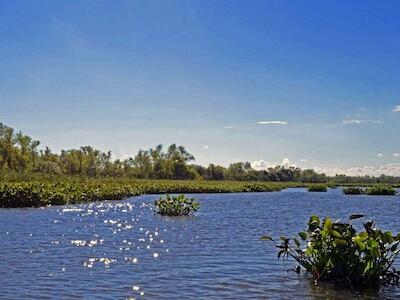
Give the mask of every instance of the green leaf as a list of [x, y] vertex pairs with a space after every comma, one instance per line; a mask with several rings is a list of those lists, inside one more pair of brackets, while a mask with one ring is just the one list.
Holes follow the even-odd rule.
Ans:
[[266, 241], [273, 240], [272, 237], [266, 235], [262, 235], [264, 236], [261, 236], [260, 240], [262, 241]]
[[350, 220], [352, 220], [364, 217], [364, 215], [358, 214], [354, 214], [350, 216], [349, 219]]
[[302, 240], [306, 240], [307, 238], [307, 233], [305, 232], [299, 232], [298, 234], [301, 238]]
[[324, 221], [324, 225], [323, 225], [325, 229], [330, 230], [332, 226], [332, 219], [330, 218], [326, 218]]

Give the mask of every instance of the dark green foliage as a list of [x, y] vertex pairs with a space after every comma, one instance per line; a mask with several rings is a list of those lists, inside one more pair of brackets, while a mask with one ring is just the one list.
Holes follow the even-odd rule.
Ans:
[[174, 196], [166, 195], [164, 198], [160, 197], [160, 199], [155, 201], [156, 211], [159, 214], [165, 216], [185, 216], [190, 215], [198, 211], [200, 204], [192, 198], [187, 198], [182, 194], [178, 196]]
[[368, 195], [394, 195], [396, 194], [396, 190], [393, 187], [385, 185], [375, 185], [377, 186], [368, 187], [365, 192]]
[[365, 190], [363, 188], [352, 186], [348, 187], [343, 188], [343, 193], [347, 195], [360, 195], [365, 193]]
[[[363, 231], [357, 232], [351, 223], [355, 219], [362, 218], [364, 215], [351, 215], [348, 222], [333, 221], [330, 217], [321, 221], [317, 216], [310, 216], [307, 232], [300, 232], [297, 238], [291, 238], [281, 237], [280, 243], [275, 245], [279, 249], [278, 258], [286, 259], [290, 256], [300, 265], [295, 269], [298, 273], [302, 270], [312, 275], [316, 283], [320, 281], [334, 281], [353, 287], [393, 284], [399, 284], [400, 273], [392, 267], [400, 251], [399, 246], [400, 234], [395, 236], [389, 231], [384, 231], [377, 229], [372, 221], [365, 223]], [[269, 236], [263, 236], [261, 240], [270, 240]]]
[[393, 187], [385, 185], [375, 185], [370, 187], [364, 188], [352, 186], [347, 187], [343, 188], [343, 190], [344, 194], [351, 195], [358, 195], [362, 194], [371, 195], [389, 195], [393, 196], [397, 193], [395, 189]]
[[150, 180], [110, 179], [90, 179], [82, 177], [48, 177], [26, 178], [12, 177], [6, 182], [0, 183], [0, 207], [35, 207], [48, 205], [77, 203], [87, 201], [112, 200], [118, 200], [133, 196], [144, 194], [185, 193], [218, 193], [241, 192], [265, 192], [278, 191], [291, 184], [286, 185], [270, 183], [258, 183], [218, 181], [184, 181]]
[[308, 191], [311, 192], [326, 192], [327, 190], [327, 186], [325, 185], [317, 184], [313, 184], [308, 187]]

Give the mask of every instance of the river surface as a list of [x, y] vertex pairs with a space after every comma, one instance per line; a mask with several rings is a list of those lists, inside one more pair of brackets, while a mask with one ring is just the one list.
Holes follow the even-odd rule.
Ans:
[[202, 205], [196, 216], [172, 218], [153, 215], [153, 203], [159, 196], [147, 195], [120, 201], [108, 201], [70, 206], [56, 206], [39, 209], [0, 209], [0, 299], [301, 299], [400, 298], [400, 288], [389, 287], [382, 290], [378, 296], [371, 293], [362, 295], [324, 285], [315, 286], [304, 276], [286, 271], [294, 265], [291, 261], [285, 263], [277, 260], [276, 251], [270, 242], [258, 241], [261, 235], [266, 234], [274, 236], [293, 235], [304, 229], [311, 214], [336, 218], [345, 218], [354, 213], [364, 214], [376, 221], [380, 228], [400, 232], [400, 196], [344, 196], [340, 189], [330, 190], [326, 193], [310, 193], [302, 189], [288, 189], [280, 192], [228, 194], [197, 194], [193, 195]]

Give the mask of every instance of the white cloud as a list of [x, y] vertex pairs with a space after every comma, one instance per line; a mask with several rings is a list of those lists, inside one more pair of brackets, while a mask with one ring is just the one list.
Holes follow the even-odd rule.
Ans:
[[233, 129], [236, 127], [232, 126], [225, 126], [222, 128], [227, 129]]
[[206, 150], [209, 148], [208, 144], [207, 146], [206, 144], [203, 148]]
[[289, 158], [284, 158], [281, 163], [269, 163], [264, 160], [260, 160], [254, 161], [251, 163], [251, 167], [256, 170], [266, 170], [269, 168], [273, 168], [277, 166], [283, 166], [286, 168], [292, 167], [296, 167], [290, 160]]
[[367, 115], [357, 114], [355, 115], [350, 115], [346, 116], [344, 120], [343, 119], [342, 124], [347, 125], [351, 125], [370, 124], [382, 124], [384, 120], [380, 119], [369, 119]]
[[392, 153], [393, 157], [399, 157], [400, 155], [400, 153], [393, 153], [393, 155]]
[[377, 156], [378, 157], [383, 157], [383, 154], [382, 153], [378, 153]]
[[282, 125], [287, 125], [289, 124], [285, 121], [261, 121], [257, 122], [257, 124], [264, 125], [269, 125], [273, 124]]
[[387, 164], [379, 166], [364, 166], [360, 167], [340, 168], [334, 167], [336, 168], [331, 168], [327, 167], [323, 168], [318, 167], [314, 167], [315, 172], [324, 173], [330, 176], [333, 176], [337, 174], [342, 174], [350, 176], [363, 176], [367, 175], [374, 176], [379, 176], [383, 174], [391, 176], [400, 176], [400, 163], [393, 163], [391, 164]]
[[345, 119], [347, 120], [343, 120], [342, 123], [342, 124], [347, 125], [360, 125], [361, 123], [365, 123], [365, 120], [349, 119]]
[[265, 170], [271, 167], [274, 167], [275, 165], [270, 164], [267, 162], [263, 160], [256, 160], [258, 161], [254, 161], [251, 163], [251, 167], [256, 170]]
[[307, 162], [309, 160], [302, 158], [304, 159], [299, 160], [302, 162]]
[[393, 112], [400, 112], [400, 105], [396, 106], [395, 106], [393, 110]]

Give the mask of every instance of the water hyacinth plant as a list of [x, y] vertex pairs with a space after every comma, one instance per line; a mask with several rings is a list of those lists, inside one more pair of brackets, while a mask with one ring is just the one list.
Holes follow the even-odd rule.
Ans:
[[155, 201], [156, 211], [158, 214], [168, 216], [185, 216], [190, 215], [199, 210], [200, 204], [192, 198], [187, 198], [182, 194], [178, 196], [172, 196], [168, 195], [164, 198], [161, 197], [160, 199]]
[[326, 192], [327, 190], [327, 186], [322, 184], [313, 184], [308, 187], [308, 191], [311, 192]]
[[377, 185], [369, 187], [368, 187], [365, 192], [368, 195], [390, 195], [392, 196], [396, 194], [396, 190], [391, 186], [387, 185]]
[[347, 195], [360, 195], [365, 193], [365, 190], [363, 188], [351, 186], [349, 187], [347, 187], [343, 188], [343, 193]]
[[[393, 284], [399, 284], [400, 278], [400, 272], [395, 270], [393, 265], [399, 253], [400, 234], [394, 235], [389, 231], [378, 230], [372, 220], [364, 224], [364, 230], [357, 232], [351, 223], [353, 219], [361, 218], [363, 215], [351, 215], [348, 222], [334, 221], [328, 217], [321, 221], [317, 216], [311, 216], [308, 223], [308, 229], [304, 232], [299, 232], [297, 238], [291, 238], [281, 237], [279, 243], [274, 242], [279, 251], [278, 258], [286, 259], [291, 256], [299, 265], [294, 269], [298, 273], [303, 271], [307, 274], [311, 274], [316, 284], [320, 281], [332, 281], [356, 288], [367, 286], [375, 286]], [[263, 236], [260, 240], [274, 240], [268, 236]]]
[[363, 195], [361, 194], [369, 195], [373, 195], [377, 196], [382, 195], [388, 195], [392, 196], [397, 194], [396, 190], [391, 186], [387, 185], [375, 185], [367, 188], [357, 187], [352, 186], [343, 188], [343, 193], [347, 195]]

